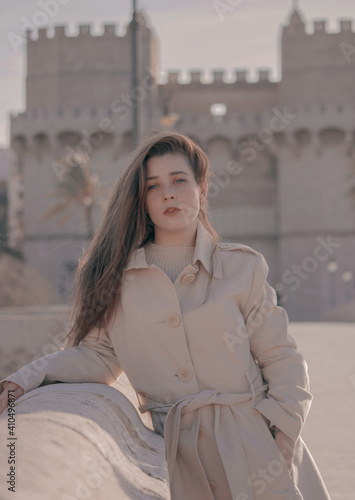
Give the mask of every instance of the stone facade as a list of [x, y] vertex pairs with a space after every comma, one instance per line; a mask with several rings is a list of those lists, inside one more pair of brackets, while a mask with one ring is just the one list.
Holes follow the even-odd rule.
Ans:
[[[329, 311], [354, 298], [353, 278], [348, 279], [354, 271], [355, 238], [354, 211], [348, 192], [350, 178], [355, 169], [355, 41], [351, 21], [343, 20], [337, 33], [327, 33], [324, 21], [315, 21], [313, 33], [308, 33], [300, 12], [295, 9], [283, 28], [280, 49], [281, 53], [282, 77], [280, 81], [270, 81], [268, 69], [260, 69], [257, 81], [249, 82], [247, 70], [236, 69], [234, 82], [225, 83], [223, 71], [214, 71], [211, 83], [202, 83], [200, 70], [190, 71], [190, 83], [181, 83], [178, 72], [168, 72], [166, 83], [158, 83], [157, 74], [158, 49], [155, 33], [140, 15], [141, 83], [135, 90], [130, 88], [130, 25], [124, 36], [116, 36], [116, 25], [106, 25], [102, 36], [92, 36], [89, 26], [80, 26], [78, 36], [67, 36], [64, 26], [56, 26], [52, 39], [45, 30], [39, 30], [37, 40], [29, 34], [27, 49], [26, 112], [11, 117], [11, 146], [16, 153], [18, 170], [22, 172], [25, 187], [23, 248], [28, 261], [42, 270], [65, 298], [70, 290], [72, 276], [86, 240], [84, 219], [79, 205], [62, 226], [54, 219], [43, 223], [40, 218], [53, 202], [47, 195], [58, 180], [58, 164], [74, 152], [89, 156], [91, 169], [99, 176], [102, 186], [111, 186], [117, 177], [123, 159], [131, 149], [132, 97], [134, 91], [141, 104], [140, 124], [142, 133], [159, 128], [172, 127], [196, 140], [210, 157], [214, 173], [209, 190], [209, 210], [211, 221], [224, 239], [249, 244], [264, 254], [270, 266], [269, 282], [279, 291], [291, 321], [328, 319]], [[334, 259], [338, 264], [337, 272], [329, 273], [329, 262]], [[94, 212], [95, 226], [100, 219], [101, 211], [97, 206]]]

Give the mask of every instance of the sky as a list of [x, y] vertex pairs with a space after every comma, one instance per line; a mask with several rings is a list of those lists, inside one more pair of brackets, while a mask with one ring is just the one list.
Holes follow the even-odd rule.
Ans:
[[[287, 23], [294, 4], [298, 2], [299, 9], [306, 23], [306, 30], [311, 33], [314, 20], [327, 19], [327, 31], [337, 31], [339, 19], [353, 19], [355, 28], [355, 17], [354, 0], [279, 0], [137, 0], [137, 5], [145, 14], [149, 25], [154, 29], [159, 42], [159, 67], [162, 82], [168, 70], [182, 70], [182, 81], [187, 81], [187, 72], [192, 69], [202, 69], [206, 82], [214, 69], [226, 69], [226, 80], [232, 80], [235, 68], [249, 69], [249, 81], [256, 80], [257, 68], [271, 68], [271, 80], [280, 80], [279, 43], [282, 25]], [[22, 41], [26, 26], [39, 27], [67, 24], [72, 35], [76, 33], [78, 24], [92, 24], [97, 35], [101, 32], [104, 23], [118, 23], [119, 33], [123, 34], [132, 14], [132, 0], [32, 0], [0, 0], [1, 15], [0, 22], [0, 83], [0, 148], [9, 147], [9, 113], [25, 110], [25, 45]]]

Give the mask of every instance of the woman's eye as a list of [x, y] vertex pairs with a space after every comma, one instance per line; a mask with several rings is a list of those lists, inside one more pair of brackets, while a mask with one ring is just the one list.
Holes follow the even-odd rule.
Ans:
[[[177, 178], [176, 182], [181, 181], [186, 182], [186, 180], [182, 178], [178, 179]], [[148, 190], [151, 190], [153, 187], [158, 186], [156, 184], [154, 185], [152, 185], [148, 187]]]

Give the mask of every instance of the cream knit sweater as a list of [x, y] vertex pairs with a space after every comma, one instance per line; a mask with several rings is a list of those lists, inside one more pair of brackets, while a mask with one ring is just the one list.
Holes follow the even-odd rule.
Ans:
[[169, 277], [173, 283], [184, 268], [193, 262], [192, 260], [195, 247], [182, 247], [158, 245], [149, 241], [144, 247], [146, 258], [148, 264], [154, 264], [162, 269]]

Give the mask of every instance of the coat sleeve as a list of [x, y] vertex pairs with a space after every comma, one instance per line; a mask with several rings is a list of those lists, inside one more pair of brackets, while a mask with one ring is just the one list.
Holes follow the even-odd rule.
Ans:
[[109, 334], [106, 330], [101, 330], [100, 337], [98, 328], [94, 328], [89, 333], [80, 343], [78, 346], [66, 348], [40, 358], [26, 365], [11, 375], [5, 378], [0, 381], [0, 393], [3, 392], [6, 381], [10, 381], [14, 382], [23, 388], [25, 394], [41, 385], [45, 385], [57, 382], [95, 382], [109, 385], [115, 381], [123, 371], [117, 357], [111, 342]]
[[295, 341], [288, 331], [289, 324], [287, 312], [281, 307], [277, 305], [276, 291], [269, 284], [266, 279], [269, 271], [268, 265], [263, 255], [259, 253], [256, 258], [252, 284], [250, 293], [243, 308], [243, 313], [250, 343], [251, 352], [269, 386], [267, 396], [258, 403], [255, 408], [295, 442], [298, 438], [309, 410], [313, 396], [310, 392], [308, 368], [303, 356], [297, 349]]

